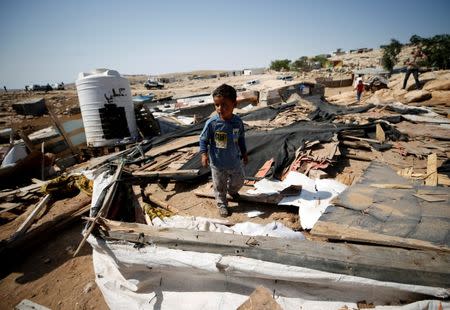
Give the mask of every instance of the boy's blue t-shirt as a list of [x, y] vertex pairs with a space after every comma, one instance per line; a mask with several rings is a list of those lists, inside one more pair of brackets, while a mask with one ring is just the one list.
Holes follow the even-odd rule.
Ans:
[[246, 154], [244, 127], [243, 123], [239, 116], [235, 115], [229, 120], [223, 120], [216, 114], [207, 121], [200, 136], [200, 152], [204, 153], [208, 152], [211, 166], [223, 169], [232, 169], [240, 167], [242, 154]]

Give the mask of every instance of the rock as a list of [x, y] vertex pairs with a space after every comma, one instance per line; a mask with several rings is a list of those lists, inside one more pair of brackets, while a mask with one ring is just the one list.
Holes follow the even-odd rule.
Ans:
[[415, 102], [419, 102], [427, 100], [431, 98], [432, 97], [431, 93], [425, 90], [414, 90], [416, 91], [411, 91], [404, 95], [404, 102], [408, 103]]
[[450, 80], [442, 80], [438, 79], [440, 80], [434, 80], [427, 82], [423, 88], [424, 90], [431, 91], [445, 91], [450, 90]]

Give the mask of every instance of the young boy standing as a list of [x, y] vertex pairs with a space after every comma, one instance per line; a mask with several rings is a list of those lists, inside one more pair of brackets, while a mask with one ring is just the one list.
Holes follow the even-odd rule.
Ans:
[[206, 168], [209, 164], [211, 169], [215, 198], [218, 206], [220, 215], [224, 217], [228, 216], [228, 205], [226, 197], [227, 192], [235, 199], [239, 198], [238, 192], [243, 185], [244, 179], [242, 163], [247, 164], [248, 160], [245, 141], [244, 126], [242, 121], [239, 116], [233, 114], [233, 111], [237, 104], [236, 97], [236, 90], [231, 86], [224, 84], [215, 89], [212, 95], [215, 107], [216, 114], [207, 121], [200, 136], [200, 149], [202, 165]]

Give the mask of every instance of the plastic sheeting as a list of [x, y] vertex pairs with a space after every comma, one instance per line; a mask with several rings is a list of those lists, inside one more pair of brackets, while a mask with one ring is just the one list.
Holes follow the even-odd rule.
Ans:
[[248, 194], [272, 194], [277, 193], [292, 185], [301, 185], [302, 189], [298, 195], [288, 196], [284, 198], [280, 201], [279, 205], [290, 205], [299, 207], [299, 212], [300, 222], [303, 229], [311, 229], [330, 204], [331, 200], [337, 196], [346, 189], [345, 185], [332, 179], [311, 179], [302, 173], [291, 171], [287, 175], [283, 181], [273, 181], [265, 179], [259, 181], [254, 184], [255, 190], [249, 190]]
[[246, 235], [251, 236], [257, 236], [257, 235], [301, 240], [305, 239], [301, 232], [295, 232], [282, 224], [277, 222], [272, 222], [265, 225], [248, 222], [239, 223], [229, 227], [222, 224], [225, 222], [218, 220], [200, 217], [187, 217], [175, 215], [171, 217], [167, 217], [162, 220], [158, 218], [153, 219], [153, 225], [159, 227], [165, 227], [191, 229], [201, 231], [206, 231]]
[[[428, 301], [431, 297], [446, 298], [450, 292], [445, 289], [384, 282], [358, 277], [323, 272], [310, 269], [260, 261], [243, 257], [175, 250], [154, 246], [148, 246], [137, 249], [129, 242], [107, 241], [90, 236], [88, 242], [93, 246], [93, 258], [96, 281], [110, 309], [181, 309], [235, 309], [244, 302], [258, 285], [262, 285], [272, 291], [275, 300], [284, 309], [338, 309], [342, 307], [357, 308], [356, 302], [363, 300], [377, 305], [379, 309], [397, 309], [401, 303], [418, 301], [422, 301], [403, 306], [404, 309], [437, 309], [438, 301]], [[442, 303], [444, 309], [450, 309], [450, 303]]]

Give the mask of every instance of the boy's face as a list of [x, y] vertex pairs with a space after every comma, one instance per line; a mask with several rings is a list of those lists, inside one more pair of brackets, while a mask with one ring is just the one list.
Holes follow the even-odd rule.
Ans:
[[228, 120], [232, 118], [233, 112], [234, 109], [236, 105], [236, 101], [232, 101], [231, 99], [222, 97], [223, 96], [214, 96], [216, 97], [213, 97], [216, 113], [217, 112], [220, 118], [224, 120]]

